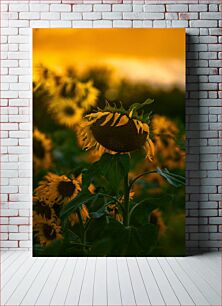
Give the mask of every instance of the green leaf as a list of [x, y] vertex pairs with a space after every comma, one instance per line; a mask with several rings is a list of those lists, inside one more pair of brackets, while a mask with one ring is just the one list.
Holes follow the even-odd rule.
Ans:
[[150, 98], [146, 99], [143, 103], [135, 103], [130, 106], [129, 111], [129, 112], [131, 111], [135, 112], [143, 108], [148, 105], [152, 104], [154, 101], [154, 99], [151, 99]]
[[161, 170], [160, 168], [157, 168], [157, 173], [164, 177], [170, 184], [177, 188], [182, 186], [185, 185], [185, 178], [179, 175], [178, 175], [171, 173], [166, 169]]
[[121, 182], [121, 181], [128, 172], [129, 170], [130, 163], [128, 154], [117, 154], [113, 155], [111, 154], [105, 153], [97, 163], [97, 171], [98, 171], [104, 176], [105, 176], [111, 188], [115, 191], [117, 190], [119, 186]]
[[102, 207], [98, 210], [94, 212], [91, 212], [90, 215], [91, 216], [96, 219], [100, 218], [101, 217], [106, 214], [106, 207], [104, 206]]
[[96, 194], [92, 194], [87, 190], [82, 190], [78, 195], [77, 197], [76, 197], [72, 200], [66, 205], [65, 205], [60, 213], [60, 217], [64, 219], [65, 218], [72, 212], [82, 205], [82, 204], [86, 204], [90, 201], [94, 199], [96, 196]]
[[153, 103], [154, 101], [154, 99], [152, 99], [148, 98], [148, 100], [147, 98], [143, 104], [144, 105], [148, 105]]

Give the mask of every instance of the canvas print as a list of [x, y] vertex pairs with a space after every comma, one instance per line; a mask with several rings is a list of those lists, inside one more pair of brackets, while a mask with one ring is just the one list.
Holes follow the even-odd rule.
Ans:
[[33, 256], [181, 256], [185, 254], [185, 72], [185, 29], [33, 29]]

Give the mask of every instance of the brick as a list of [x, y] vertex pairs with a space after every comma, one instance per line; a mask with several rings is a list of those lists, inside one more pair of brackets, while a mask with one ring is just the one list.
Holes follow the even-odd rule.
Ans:
[[183, 20], [198, 19], [198, 13], [179, 13], [179, 19]]
[[94, 11], [105, 12], [111, 11], [111, 4], [95, 4], [94, 3], [93, 8]]
[[61, 12], [67, 12], [71, 11], [71, 5], [67, 4], [51, 4], [50, 7], [50, 11]]
[[72, 23], [70, 23], [72, 22], [67, 20], [59, 21], [61, 20], [57, 21], [54, 20], [50, 21], [50, 27], [55, 28], [71, 28]]
[[81, 20], [79, 21], [72, 21], [72, 26], [75, 28], [92, 28], [93, 24], [91, 20]]
[[9, 236], [9, 240], [28, 240], [29, 238], [27, 233], [10, 233]]
[[164, 5], [160, 4], [162, 5], [154, 5], [148, 4], [150, 5], [146, 5], [142, 6], [144, 7], [144, 12], [159, 12], [157, 13], [161, 12], [165, 12], [165, 8]]
[[100, 19], [102, 18], [102, 14], [99, 12], [86, 12], [88, 13], [83, 13], [83, 19], [93, 20]]
[[31, 248], [32, 247], [31, 242], [32, 241], [19, 241], [19, 248]]
[[19, 232], [28, 233], [26, 232], [31, 232], [32, 230], [30, 226], [19, 226]]
[[200, 27], [207, 28], [217, 27], [217, 21], [215, 20], [191, 20], [190, 22], [190, 26], [193, 27], [195, 27], [202, 28]]
[[181, 4], [173, 4], [171, 5], [166, 5], [166, 10], [169, 12], [179, 12], [177, 11], [182, 12], [187, 12], [188, 10], [188, 5], [183, 4], [179, 5]]
[[220, 225], [221, 223], [221, 217], [210, 217], [209, 219], [209, 223], [212, 224], [216, 224]]
[[197, 11], [195, 12], [207, 11], [207, 4], [189, 4], [189, 11]]
[[50, 26], [50, 22], [47, 20], [38, 20], [34, 21], [30, 21], [30, 27], [33, 28], [49, 28]]
[[19, 12], [26, 11], [26, 13], [29, 9], [29, 5], [28, 4], [24, 4], [20, 3], [22, 4], [9, 4], [9, 12], [13, 12], [14, 11]]
[[106, 13], [102, 13], [102, 19], [108, 19], [112, 20], [117, 19], [122, 19], [122, 13], [120, 12], [104, 12]]
[[113, 4], [112, 7], [112, 11], [119, 11], [121, 12], [132, 11], [132, 5], [130, 4]]
[[165, 13], [165, 18], [168, 20], [174, 20], [178, 19], [178, 13]]
[[138, 12], [142, 12], [143, 10], [143, 5], [139, 4], [134, 4], [133, 7], [133, 11]]
[[29, 27], [29, 21], [27, 20], [9, 20], [9, 27]]
[[19, 19], [39, 19], [40, 17], [40, 13], [38, 12], [21, 12], [23, 13], [19, 13]]
[[218, 12], [218, 8], [219, 10], [218, 4], [209, 4], [209, 11], [212, 12]]
[[93, 21], [93, 28], [112, 28], [112, 21], [110, 20], [97, 20]]
[[132, 27], [132, 21], [126, 20], [114, 20], [113, 23], [113, 27], [120, 28], [126, 28], [130, 27], [128, 28]]
[[42, 4], [35, 3], [31, 3], [29, 4], [30, 10], [31, 11], [37, 12], [35, 11], [44, 12], [48, 12], [49, 10], [49, 4], [41, 3]]
[[64, 20], [81, 20], [82, 18], [82, 14], [80, 13], [73, 12], [69, 13], [61, 13], [61, 19]]
[[1, 248], [9, 248], [13, 247], [17, 248], [18, 246], [18, 242], [16, 241], [1, 241]]
[[201, 12], [200, 15], [200, 19], [204, 19], [207, 20], [211, 19], [215, 20], [216, 19], [220, 20], [221, 18], [221, 14], [219, 11], [218, 13], [214, 12], [210, 13], [212, 12]]
[[77, 5], [73, 5], [73, 11], [86, 12], [91, 12], [93, 7], [92, 4], [75, 4]]
[[[60, 13], [56, 12], [43, 12], [42, 14], [41, 12], [41, 16], [40, 19], [51, 20], [58, 20], [60, 19]], [[70, 14], [68, 13], [62, 13], [61, 15], [66, 14]], [[61, 19], [63, 19], [62, 17]]]
[[180, 27], [184, 28], [182, 27], [188, 27], [188, 21], [186, 20], [174, 20], [172, 21], [172, 25], [173, 27], [177, 27], [182, 28]]
[[154, 20], [159, 19], [164, 19], [164, 14], [162, 13], [144, 13], [128, 12], [123, 12], [123, 19], [150, 19]]

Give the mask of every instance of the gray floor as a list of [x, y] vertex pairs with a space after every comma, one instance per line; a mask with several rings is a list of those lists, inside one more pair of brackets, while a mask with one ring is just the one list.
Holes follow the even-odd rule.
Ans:
[[32, 258], [29, 252], [16, 251], [18, 252], [1, 252], [1, 305], [124, 305], [221, 305], [221, 254], [215, 253], [188, 257], [150, 258]]

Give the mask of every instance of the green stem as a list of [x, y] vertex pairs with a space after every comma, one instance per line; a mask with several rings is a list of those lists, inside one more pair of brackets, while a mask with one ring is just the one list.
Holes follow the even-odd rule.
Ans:
[[154, 171], [147, 171], [139, 175], [133, 179], [129, 185], [129, 190], [130, 190], [135, 182], [140, 178], [145, 175], [153, 173], [156, 173], [156, 170], [152, 170]]
[[129, 194], [130, 190], [129, 185], [128, 173], [127, 173], [124, 178], [124, 210], [125, 208], [124, 213], [124, 220], [123, 222], [125, 226], [129, 226], [129, 203], [130, 205], [129, 200]]
[[[83, 222], [80, 208], [78, 208], [77, 211], [78, 216], [79, 220], [80, 228], [81, 228], [81, 232], [82, 244], [85, 245], [86, 239], [85, 230]], [[86, 249], [85, 251], [85, 247], [83, 247], [83, 251], [85, 254]]]

